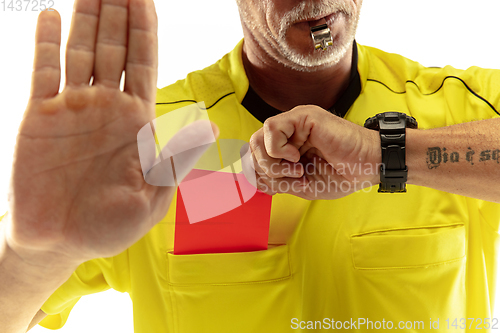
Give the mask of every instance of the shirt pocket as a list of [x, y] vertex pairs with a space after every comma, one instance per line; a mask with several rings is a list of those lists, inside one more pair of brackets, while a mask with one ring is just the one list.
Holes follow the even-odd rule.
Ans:
[[[175, 325], [174, 332], [183, 333], [216, 332], [260, 332], [268, 328], [272, 331], [279, 331], [283, 324], [290, 320], [291, 311], [295, 295], [290, 292], [292, 276], [291, 271], [288, 245], [280, 245], [261, 251], [246, 252], [176, 255], [167, 252], [167, 273], [168, 292], [171, 302]], [[277, 313], [274, 309], [281, 309]]]
[[466, 244], [465, 227], [463, 223], [451, 223], [453, 224], [436, 225], [379, 230], [357, 234], [351, 236], [351, 248], [353, 264], [356, 269], [365, 270], [398, 269], [419, 268], [449, 263], [463, 259], [466, 253]]
[[286, 245], [280, 245], [267, 250], [259, 251], [231, 253], [217, 253], [186, 255], [175, 255], [171, 253], [167, 253], [168, 266], [168, 281], [170, 285], [179, 286], [200, 285], [221, 285], [246, 284], [268, 282], [289, 278], [291, 273], [288, 246]]
[[379, 230], [352, 235], [350, 241], [353, 267], [350, 276], [354, 288], [349, 291], [348, 299], [363, 299], [362, 303], [351, 308], [351, 312], [366, 318], [374, 318], [390, 320], [395, 323], [402, 321], [425, 321], [426, 329], [430, 318], [435, 321], [439, 318], [443, 321], [447, 318], [464, 318], [466, 314], [466, 245], [467, 241], [465, 224], [460, 222], [413, 227], [404, 227]]

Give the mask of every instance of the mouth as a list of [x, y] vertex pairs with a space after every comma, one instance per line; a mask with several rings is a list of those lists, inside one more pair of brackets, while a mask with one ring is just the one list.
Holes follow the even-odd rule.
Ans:
[[318, 25], [325, 20], [327, 25], [330, 25], [335, 18], [336, 15], [338, 15], [338, 12], [334, 12], [326, 15], [323, 15], [312, 18], [305, 19], [297, 22], [298, 23], [308, 23], [310, 27], [316, 26]]

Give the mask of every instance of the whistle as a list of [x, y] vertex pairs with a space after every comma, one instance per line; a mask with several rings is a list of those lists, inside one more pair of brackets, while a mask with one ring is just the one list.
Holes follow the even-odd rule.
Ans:
[[313, 41], [315, 49], [316, 50], [320, 49], [324, 51], [325, 50], [330, 46], [334, 45], [333, 44], [332, 36], [330, 30], [327, 25], [328, 24], [321, 24], [310, 28]]

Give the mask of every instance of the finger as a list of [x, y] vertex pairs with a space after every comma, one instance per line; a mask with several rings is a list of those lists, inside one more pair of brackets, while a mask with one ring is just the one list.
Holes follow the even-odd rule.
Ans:
[[[310, 148], [318, 145], [312, 140], [319, 137], [321, 143], [327, 146], [332, 137], [331, 134], [332, 128], [326, 123], [333, 115], [320, 107], [313, 105], [303, 105], [266, 120], [264, 127], [266, 148], [270, 156], [277, 158], [282, 158], [293, 162], [297, 162], [301, 155]], [[312, 133], [315, 128], [316, 137]]]
[[252, 162], [254, 166], [254, 168], [257, 172], [270, 177], [272, 176], [270, 170], [271, 166], [274, 164], [279, 164], [282, 159], [275, 159], [269, 156], [266, 151], [264, 144], [264, 133], [262, 128], [253, 134], [250, 139], [249, 146], [250, 146]]
[[129, 35], [127, 61], [125, 71], [126, 74], [124, 91], [132, 95], [136, 95], [145, 100], [154, 103], [156, 98], [158, 67], [158, 39], [157, 35], [158, 25], [158, 21], [153, 0], [130, 0], [129, 23]]
[[88, 86], [94, 69], [95, 52], [97, 31], [99, 23], [100, 5], [100, 0], [76, 0], [69, 35], [66, 53], [66, 86], [77, 86], [84, 85]]
[[291, 177], [300, 177], [302, 173], [302, 166], [297, 163], [289, 163], [286, 161], [279, 158], [274, 158], [269, 155], [264, 144], [264, 132], [262, 128], [253, 134], [250, 140], [250, 147], [253, 159], [255, 165], [255, 169], [271, 178], [279, 178], [288, 176]]
[[129, 7], [128, 6], [128, 0], [102, 0], [99, 21], [95, 54], [94, 75], [94, 85], [103, 85], [112, 88], [119, 88], [121, 76], [124, 69], [127, 53], [127, 32]]
[[342, 192], [346, 193], [350, 191], [352, 186], [351, 182], [347, 179], [327, 162], [322, 158], [316, 155], [310, 153], [306, 153], [307, 157], [305, 155], [301, 160], [305, 169], [304, 176], [307, 180], [308, 184], [302, 193], [305, 193], [308, 198], [313, 199], [318, 199], [331, 198], [331, 195], [335, 193]]
[[316, 112], [310, 112], [321, 108], [314, 106], [302, 106], [294, 109], [289, 112], [283, 113], [283, 118], [282, 122], [287, 122], [293, 124], [293, 133], [289, 139], [289, 143], [298, 149], [301, 149], [303, 146], [308, 144], [309, 139], [312, 129], [314, 123], [310, 120], [315, 116]]
[[32, 77], [32, 82], [30, 95], [32, 99], [47, 98], [53, 97], [58, 94], [61, 76], [60, 59], [61, 29], [61, 18], [59, 13], [55, 10], [51, 11], [44, 11], [39, 14], [35, 36], [35, 48], [34, 63]]
[[[308, 180], [304, 177], [295, 178], [283, 176], [282, 178], [270, 177], [267, 175], [256, 161], [253, 162], [255, 169], [256, 185], [257, 189], [267, 194], [272, 195], [279, 193], [285, 193], [294, 194], [299, 193], [305, 189], [308, 184]], [[253, 160], [253, 154], [252, 157]]]
[[[298, 163], [293, 163], [283, 160], [274, 159], [265, 154], [265, 150], [261, 149], [256, 151], [256, 153], [251, 155], [253, 163], [256, 165], [256, 169], [262, 174], [274, 179], [288, 177], [294, 178], [298, 178], [302, 177], [303, 173], [303, 168], [302, 164]], [[263, 153], [266, 156], [262, 156]]]
[[316, 170], [316, 172], [322, 175], [329, 174], [340, 174], [324, 157], [324, 155], [318, 149], [313, 147], [303, 154], [301, 158], [301, 162], [303, 165], [306, 173], [310, 173], [308, 169], [311, 164]]
[[295, 130], [293, 123], [286, 121], [289, 120], [283, 117], [276, 116], [275, 120], [270, 118], [266, 120], [263, 127], [264, 135], [264, 142], [265, 148], [270, 157], [281, 159], [286, 159], [292, 162], [297, 162], [300, 158], [300, 154], [297, 148], [289, 142], [289, 138], [291, 138]]
[[270, 186], [270, 184], [256, 172], [255, 171], [256, 184], [255, 186], [259, 191], [272, 196], [276, 194], [277, 194], [277, 192], [272, 190], [272, 186]]
[[257, 181], [257, 189], [267, 194], [272, 195], [279, 193], [289, 194], [296, 195], [304, 192], [308, 185], [308, 181], [303, 177], [297, 179], [288, 177], [276, 179], [269, 178], [258, 173], [256, 173]]
[[243, 173], [247, 181], [254, 187], [265, 194], [272, 195], [276, 194], [276, 192], [272, 191], [266, 182], [264, 178], [262, 178], [257, 170], [256, 170], [252, 154], [249, 143], [245, 143], [240, 150], [241, 161]]
[[[243, 160], [242, 163], [243, 171], [247, 173], [253, 173], [253, 177], [255, 178], [255, 184], [252, 184], [260, 191], [269, 195], [273, 195], [278, 192], [272, 190], [272, 183], [273, 179], [266, 175], [261, 166], [257, 162], [253, 153], [249, 146], [249, 152], [244, 156], [249, 160], [246, 166]], [[245, 175], [247, 179], [252, 178]], [[250, 167], [247, 166], [250, 165]]]
[[316, 155], [306, 154], [309, 156], [301, 158], [301, 162], [304, 167], [304, 175], [309, 182], [318, 181], [322, 181], [326, 182], [332, 177], [342, 176], [341, 174], [322, 158]]

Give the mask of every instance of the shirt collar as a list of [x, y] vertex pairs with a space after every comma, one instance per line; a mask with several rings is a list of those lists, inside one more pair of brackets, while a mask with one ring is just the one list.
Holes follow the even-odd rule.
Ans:
[[[356, 41], [353, 42], [352, 64], [348, 87], [333, 106], [327, 110], [340, 117], [344, 117], [348, 111], [360, 94], [362, 89], [360, 75], [358, 69], [358, 49]], [[276, 109], [265, 102], [252, 88], [248, 83], [248, 79], [245, 74], [245, 87], [248, 87], [246, 93], [243, 97], [241, 103], [254, 117], [263, 123], [268, 118], [280, 114], [280, 110]], [[237, 54], [241, 57], [241, 51]]]

